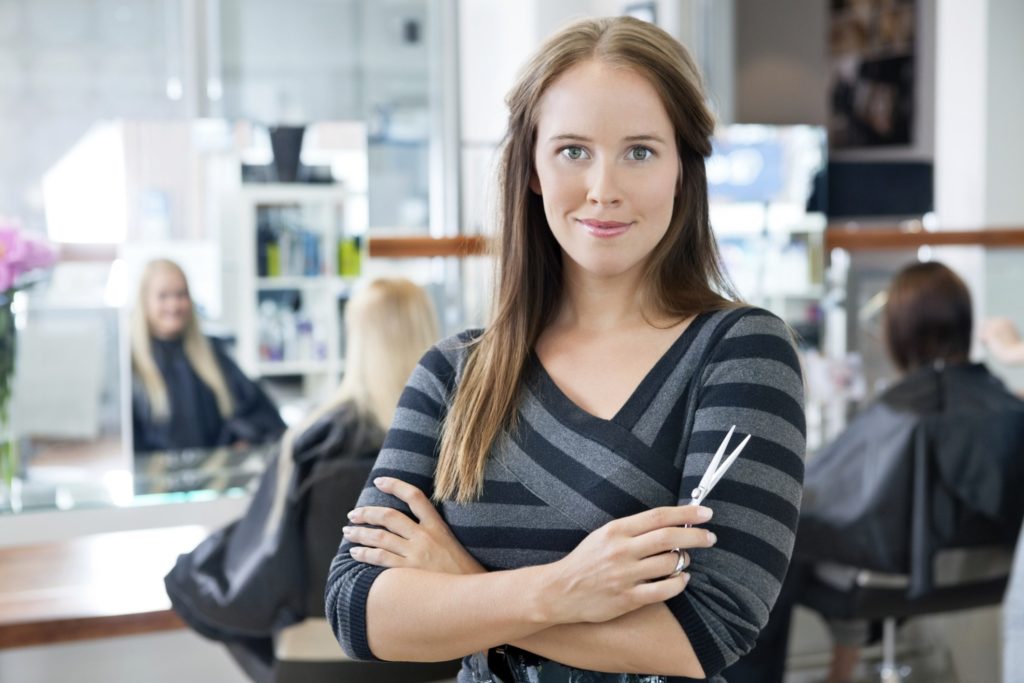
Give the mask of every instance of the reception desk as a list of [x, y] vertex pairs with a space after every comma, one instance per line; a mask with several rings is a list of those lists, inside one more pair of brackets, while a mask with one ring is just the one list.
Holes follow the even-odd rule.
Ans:
[[163, 586], [163, 576], [170, 570], [179, 554], [191, 550], [209, 533], [203, 526], [194, 525], [94, 534], [69, 540], [0, 549], [0, 649], [155, 632], [184, 627], [172, 610]]

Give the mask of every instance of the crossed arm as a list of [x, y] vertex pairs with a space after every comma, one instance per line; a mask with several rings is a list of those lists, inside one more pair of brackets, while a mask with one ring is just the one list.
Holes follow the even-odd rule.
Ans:
[[[353, 519], [352, 525], [333, 563], [327, 589], [328, 615], [339, 641], [353, 657], [404, 660], [446, 660], [507, 643], [580, 669], [698, 677], [717, 672], [750, 649], [771, 608], [789, 560], [799, 507], [803, 444], [802, 387], [798, 363], [783, 322], [758, 311], [737, 321], [719, 344], [704, 376], [689, 449], [695, 454], [710, 453], [730, 424], [742, 423], [755, 438], [754, 447], [716, 493], [716, 530], [726, 531], [717, 547], [693, 509], [685, 505], [655, 508], [610, 522], [587, 535], [569, 554], [549, 564], [486, 573], [462, 547], [422, 491], [430, 490], [438, 429], [458, 364], [438, 351], [428, 354], [412, 377], [377, 465], [378, 484], [365, 490]], [[691, 549], [696, 560], [691, 581], [682, 576], [670, 577], [679, 558], [674, 548]], [[680, 488], [698, 473], [701, 459], [686, 457]], [[411, 507], [412, 517], [390, 508]]]
[[573, 667], [612, 672], [635, 672], [704, 678], [704, 672], [686, 635], [663, 601], [684, 591], [689, 574], [671, 575], [680, 557], [671, 549], [710, 547], [716, 539], [704, 529], [682, 527], [710, 520], [710, 509], [686, 506], [657, 508], [612, 522], [588, 535], [577, 548], [556, 563], [507, 571], [486, 572], [455, 538], [427, 497], [416, 486], [386, 476], [375, 481], [377, 488], [406, 502], [418, 520], [413, 520], [398, 510], [384, 507], [357, 508], [349, 517], [353, 523], [380, 527], [346, 526], [345, 538], [356, 545], [350, 551], [355, 560], [392, 569], [379, 575], [367, 597], [367, 630], [371, 648], [378, 657], [391, 660], [434, 660], [461, 657], [505, 642]]

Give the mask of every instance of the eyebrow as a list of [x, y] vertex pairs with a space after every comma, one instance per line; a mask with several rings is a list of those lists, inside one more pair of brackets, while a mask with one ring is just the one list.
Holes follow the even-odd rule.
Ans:
[[[654, 142], [666, 144], [665, 140], [660, 136], [653, 134], [641, 134], [629, 136], [623, 139], [627, 142]], [[566, 141], [593, 142], [592, 138], [576, 134], [566, 133], [550, 137], [548, 141]]]

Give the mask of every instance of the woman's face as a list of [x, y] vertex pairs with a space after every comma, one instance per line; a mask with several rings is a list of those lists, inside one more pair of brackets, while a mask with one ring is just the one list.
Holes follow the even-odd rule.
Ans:
[[192, 314], [192, 307], [185, 279], [181, 274], [171, 268], [159, 268], [153, 274], [149, 282], [145, 298], [147, 320], [151, 334], [157, 338], [163, 339], [176, 338], [183, 334]]
[[575, 66], [555, 80], [540, 99], [532, 190], [542, 196], [547, 221], [562, 250], [566, 272], [571, 276], [585, 274], [602, 278], [617, 277], [639, 277], [650, 254], [664, 236], [671, 220], [680, 168], [673, 126], [656, 90], [647, 79], [634, 70], [611, 66], [593, 59]]

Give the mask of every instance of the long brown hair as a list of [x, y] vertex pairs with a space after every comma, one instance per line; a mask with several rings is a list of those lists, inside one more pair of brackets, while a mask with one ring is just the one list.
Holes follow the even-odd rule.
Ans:
[[705, 160], [710, 154], [714, 119], [706, 105], [700, 73], [686, 49], [667, 33], [651, 24], [627, 17], [585, 20], [572, 24], [550, 38], [527, 64], [505, 100], [510, 111], [499, 171], [499, 234], [492, 322], [471, 348], [460, 383], [443, 427], [435, 485], [435, 498], [465, 502], [480, 496], [487, 454], [502, 428], [513, 428], [521, 377], [530, 352], [562, 297], [562, 253], [546, 221], [542, 198], [530, 191], [540, 101], [549, 86], [571, 67], [591, 59], [634, 70], [648, 79], [657, 91], [674, 127], [681, 171], [672, 215], [667, 232], [648, 260], [643, 294], [647, 309], [665, 317], [683, 319], [697, 313], [732, 306], [733, 291], [721, 269], [716, 244], [710, 227]]

